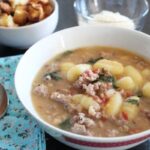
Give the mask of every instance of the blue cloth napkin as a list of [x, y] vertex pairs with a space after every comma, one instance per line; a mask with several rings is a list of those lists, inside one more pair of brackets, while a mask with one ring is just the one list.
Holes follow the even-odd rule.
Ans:
[[16, 67], [21, 56], [14, 56], [10, 57], [0, 58], [0, 83], [4, 86], [7, 91], [7, 93], [9, 100], [9, 106], [7, 112], [4, 117], [0, 120], [0, 150], [45, 150], [46, 148], [44, 132], [41, 130], [37, 123], [26, 111], [18, 99], [15, 89], [14, 84], [14, 73], [16, 69]]

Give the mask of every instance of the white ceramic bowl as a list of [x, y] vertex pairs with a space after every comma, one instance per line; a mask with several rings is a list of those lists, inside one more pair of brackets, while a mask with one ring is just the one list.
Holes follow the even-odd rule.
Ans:
[[43, 129], [57, 140], [77, 149], [94, 150], [121, 150], [129, 148], [137, 145], [141, 143], [150, 138], [150, 130], [145, 131], [140, 133], [128, 136], [120, 137], [107, 138], [97, 137], [91, 137], [79, 135], [62, 130], [55, 127], [45, 122], [38, 114], [35, 110], [31, 98], [31, 88], [32, 82], [35, 76], [39, 70], [44, 64], [46, 62], [57, 54], [69, 49], [73, 49], [86, 46], [92, 46], [96, 45], [117, 47], [127, 49], [143, 56], [146, 58], [150, 59], [150, 36], [140, 32], [120, 28], [101, 26], [89, 26], [85, 27], [79, 26], [81, 27], [76, 27], [60, 31], [49, 36], [40, 41], [30, 48], [25, 54], [20, 61], [17, 68], [15, 75], [15, 84], [16, 90], [21, 102], [28, 111], [39, 123], [43, 128]]
[[12, 47], [18, 48], [20, 49], [24, 49], [28, 48], [39, 40], [46, 36], [47, 36], [53, 32], [54, 32], [55, 29], [57, 25], [58, 21], [58, 10], [59, 10], [57, 1], [55, 0], [53, 0], [54, 4], [54, 10], [52, 14], [43, 20], [39, 22], [32, 24], [24, 26], [18, 27], [14, 27], [10, 28], [6, 27], [0, 27], [0, 44], [6, 45]]

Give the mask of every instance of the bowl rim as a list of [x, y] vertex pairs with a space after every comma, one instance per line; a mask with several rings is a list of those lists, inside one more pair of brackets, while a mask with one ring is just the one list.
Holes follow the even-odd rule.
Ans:
[[[133, 19], [134, 21], [140, 18], [145, 17], [146, 17], [146, 16], [148, 13], [150, 9], [149, 4], [147, 0], [144, 0], [143, 3], [145, 4], [146, 8], [146, 10], [140, 15], [139, 16], [139, 17], [132, 18], [128, 17], [129, 19]], [[90, 20], [95, 21], [93, 20], [92, 19], [92, 18], [88, 16], [86, 16], [82, 14], [81, 13], [78, 9], [77, 6], [77, 1], [79, 0], [75, 0], [73, 4], [74, 9], [76, 13], [81, 15], [81, 16], [87, 20]], [[121, 13], [120, 12], [120, 14], [121, 14]], [[124, 14], [124, 16], [125, 16], [125, 15]], [[118, 22], [119, 24], [119, 21]]]
[[45, 22], [49, 19], [53, 17], [55, 13], [56, 14], [57, 13], [59, 8], [58, 3], [56, 0], [52, 0], [53, 6], [54, 4], [54, 9], [52, 13], [48, 16], [42, 20], [41, 21], [26, 25], [22, 26], [14, 27], [8, 27], [0, 26], [0, 30], [9, 30], [7, 31], [14, 30], [20, 30], [34, 27], [40, 25]]
[[49, 128], [54, 131], [67, 137], [78, 139], [82, 141], [100, 142], [108, 142], [108, 143], [112, 142], [116, 142], [127, 141], [135, 139], [142, 137], [143, 137], [146, 135], [150, 136], [150, 129], [134, 134], [130, 135], [123, 136], [117, 137], [98, 137], [86, 136], [77, 134], [67, 131], [64, 130], [56, 127], [48, 123], [43, 119], [42, 118], [35, 109], [32, 102], [32, 105], [37, 114], [36, 115], [31, 113], [29, 108], [28, 108], [24, 105], [22, 100], [21, 99], [20, 95], [18, 92], [16, 84], [17, 85], [18, 68], [21, 68], [21, 64], [23, 59], [29, 54], [33, 51], [34, 51], [34, 47], [39, 44], [44, 42], [47, 39], [51, 38], [56, 35], [58, 34], [59, 36], [61, 35], [60, 33], [64, 32], [64, 33], [69, 30], [74, 30], [82, 28], [87, 28], [87, 32], [88, 30], [88, 28], [105, 28], [105, 30], [109, 29], [116, 30], [123, 30], [126, 32], [134, 33], [135, 35], [142, 36], [142, 38], [144, 38], [150, 41], [150, 35], [147, 34], [139, 31], [129, 29], [118, 27], [114, 27], [107, 25], [101, 25], [97, 26], [95, 25], [91, 25], [89, 26], [84, 27], [82, 26], [78, 26], [72, 27], [58, 31], [44, 38], [37, 42], [27, 50], [20, 60], [18, 64], [16, 69], [14, 78], [15, 88], [20, 101], [24, 107], [29, 113], [32, 116], [42, 125], [43, 128], [43, 124], [46, 128]]

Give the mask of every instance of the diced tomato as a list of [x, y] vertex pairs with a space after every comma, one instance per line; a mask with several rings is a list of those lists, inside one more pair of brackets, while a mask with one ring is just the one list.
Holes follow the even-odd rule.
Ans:
[[125, 99], [124, 100], [129, 97], [134, 95], [133, 92], [128, 90], [129, 91], [125, 90], [121, 90], [121, 93], [122, 95]]
[[106, 105], [109, 99], [107, 98], [103, 98], [101, 104], [102, 104]]
[[94, 69], [93, 72], [98, 74], [100, 71], [99, 67], [98, 69]]
[[128, 132], [131, 134], [137, 133], [141, 131], [140, 129], [135, 128], [133, 129], [132, 129]]
[[101, 119], [104, 123], [105, 122], [107, 121], [107, 118], [103, 116]]
[[97, 96], [92, 96], [96, 102], [97, 101], [100, 105], [102, 102], [102, 100]]
[[127, 91], [126, 93], [126, 97], [128, 97], [133, 96], [133, 92], [131, 91]]
[[123, 119], [127, 120], [128, 122], [128, 114], [126, 112], [122, 112], [122, 115]]

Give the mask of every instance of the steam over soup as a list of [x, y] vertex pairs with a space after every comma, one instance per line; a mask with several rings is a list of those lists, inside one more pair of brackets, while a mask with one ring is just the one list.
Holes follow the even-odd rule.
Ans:
[[33, 83], [32, 94], [33, 103], [37, 111], [42, 118], [49, 123], [57, 127], [77, 134], [100, 137], [112, 137], [129, 135], [150, 129], [150, 62], [134, 54], [120, 49], [108, 47], [89, 47], [85, 48], [81, 48], [71, 51], [66, 51], [48, 62], [41, 68]]

